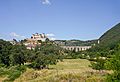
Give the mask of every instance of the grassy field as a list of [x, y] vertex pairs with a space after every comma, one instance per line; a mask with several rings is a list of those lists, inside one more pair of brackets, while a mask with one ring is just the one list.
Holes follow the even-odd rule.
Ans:
[[84, 59], [64, 59], [63, 62], [56, 63], [58, 64], [56, 65], [50, 65], [49, 68], [51, 69], [38, 70], [30, 69], [28, 68], [26, 72], [22, 74], [19, 78], [14, 81], [16, 82], [102, 82], [100, 78], [101, 78], [100, 76], [96, 77], [98, 75], [95, 75], [91, 77], [91, 71], [93, 71], [93, 69], [89, 67], [90, 63], [88, 60]]
[[82, 73], [83, 72], [93, 70], [89, 67], [90, 63], [88, 60], [84, 59], [64, 59], [63, 62], [60, 62], [56, 65], [51, 65], [50, 68], [54, 70], [58, 71], [58, 73]]

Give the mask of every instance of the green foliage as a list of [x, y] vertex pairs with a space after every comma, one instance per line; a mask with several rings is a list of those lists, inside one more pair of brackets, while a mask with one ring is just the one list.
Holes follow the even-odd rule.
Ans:
[[0, 41], [0, 63], [6, 65], [6, 66], [15, 65], [20, 64], [18, 65], [24, 64], [25, 60], [25, 53], [26, 49], [25, 46], [21, 45], [13, 45], [9, 42], [1, 40]]
[[5, 71], [8, 69], [1, 67], [0, 68], [0, 77], [4, 76], [8, 74], [8, 71]]
[[56, 64], [58, 61], [62, 61], [64, 53], [63, 49], [49, 41], [45, 42], [44, 41], [41, 45], [43, 46], [36, 46], [35, 50], [27, 50], [25, 46], [24, 47], [23, 43], [21, 44], [13, 45], [9, 42], [2, 40], [0, 40], [0, 67], [1, 65], [0, 72], [0, 76], [4, 76], [8, 78], [8, 79], [5, 80], [5, 82], [11, 82], [15, 80], [17, 78], [24, 72], [25, 72], [26, 68], [24, 64], [24, 63], [28, 64], [32, 67], [36, 69], [41, 69], [48, 68], [49, 64], [50, 65]]
[[32, 67], [36, 68], [37, 69], [49, 68], [47, 67], [51, 64], [55, 64], [59, 61], [58, 60], [62, 61], [63, 56], [62, 58], [63, 53], [61, 48], [60, 47], [55, 45], [50, 42], [45, 43], [41, 44], [44, 45], [36, 48], [35, 47], [35, 52], [32, 57], [32, 58], [31, 57], [31, 55], [29, 59], [32, 59], [31, 61], [32, 61]]
[[120, 41], [120, 23], [118, 24], [109, 30], [101, 36], [99, 40], [100, 40], [100, 45], [105, 46], [103, 47], [107, 47], [110, 46], [111, 48], [114, 47], [115, 43], [116, 45], [116, 42]]
[[46, 59], [48, 58], [44, 56], [46, 55], [38, 55], [40, 56], [36, 58], [35, 61], [32, 62], [32, 65], [34, 68], [41, 69], [45, 68], [48, 64], [49, 66], [49, 60]]
[[9, 68], [1, 67], [0, 70], [0, 76], [6, 76], [8, 78], [3, 81], [5, 82], [12, 82], [17, 78], [23, 73], [26, 71], [26, 66], [13, 66]]
[[72, 51], [66, 50], [63, 52], [67, 55], [64, 55], [64, 58], [67, 59], [79, 59], [77, 58], [85, 59], [89, 58], [88, 53], [87, 55], [85, 51], [76, 52], [75, 50]]
[[12, 44], [9, 43], [9, 42], [2, 40], [0, 40], [0, 63], [4, 64], [8, 66], [10, 65], [10, 62], [9, 55], [11, 52], [10, 51], [12, 48]]
[[105, 64], [105, 60], [101, 59], [97, 59], [97, 61], [95, 62], [92, 61], [91, 64], [92, 68], [97, 70], [101, 70], [105, 69], [104, 64]]
[[114, 73], [112, 74], [108, 74], [106, 80], [106, 82], [120, 82], [120, 71], [114, 71]]
[[[113, 70], [113, 74], [108, 74], [106, 80], [106, 82], [119, 82], [120, 80], [120, 42], [119, 45], [117, 41], [114, 46], [113, 44], [111, 48], [110, 44], [108, 48], [107, 46], [108, 49], [104, 49], [105, 47], [104, 46], [102, 47], [98, 46], [100, 47], [97, 51], [95, 50], [94, 54], [97, 54], [95, 56], [96, 58], [100, 56], [104, 56], [107, 55], [107, 59], [106, 60], [96, 59], [96, 61], [91, 63], [92, 67], [93, 68], [99, 70], [107, 69], [108, 70]], [[93, 53], [94, 49], [93, 50], [93, 51], [91, 50], [93, 49], [89, 50], [93, 52], [90, 53]]]
[[55, 40], [54, 42], [59, 45], [66, 46], [90, 46], [97, 43], [97, 40], [90, 40], [86, 41], [76, 40]]
[[13, 65], [15, 65], [20, 64], [18, 65], [24, 64], [25, 60], [25, 58], [23, 53], [13, 53], [10, 57], [12, 66]]
[[21, 75], [21, 72], [18, 70], [13, 71], [15, 72], [10, 73], [8, 77], [9, 79], [4, 80], [6, 81], [13, 81]]
[[114, 71], [115, 72], [111, 75], [109, 75], [108, 74], [107, 79], [109, 82], [114, 82], [112, 81], [117, 82], [119, 82], [120, 80], [120, 50], [118, 51], [117, 51], [115, 55], [113, 56], [115, 57], [113, 57], [106, 62], [106, 68]]
[[13, 68], [10, 70], [8, 71], [10, 71], [8, 76], [9, 80], [8, 78], [7, 81], [13, 81], [17, 78], [24, 72], [26, 71], [26, 67], [24, 66], [18, 66], [14, 68]]

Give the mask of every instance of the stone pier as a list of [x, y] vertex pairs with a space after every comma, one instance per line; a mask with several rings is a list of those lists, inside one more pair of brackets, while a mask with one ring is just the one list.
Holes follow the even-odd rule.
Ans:
[[74, 49], [77, 53], [79, 51], [83, 51], [91, 48], [91, 46], [60, 46], [63, 48], [67, 50], [73, 51]]

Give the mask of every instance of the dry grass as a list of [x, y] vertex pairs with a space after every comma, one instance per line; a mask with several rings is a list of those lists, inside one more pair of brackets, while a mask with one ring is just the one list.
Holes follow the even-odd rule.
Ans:
[[56, 72], [61, 73], [82, 73], [83, 72], [93, 70], [89, 67], [90, 63], [88, 60], [82, 59], [66, 59], [62, 62], [60, 62], [56, 65], [51, 65], [50, 68], [54, 70], [56, 70]]
[[38, 70], [30, 69], [26, 69], [28, 70], [17, 79], [16, 78], [15, 82], [69, 82], [69, 80], [72, 80], [72, 82], [85, 82], [85, 81], [89, 82], [91, 80], [91, 82], [92, 82], [91, 78], [92, 79], [95, 79], [96, 81], [92, 81], [94, 82], [101, 82], [101, 80], [98, 80], [99, 79], [101, 78], [97, 77], [97, 80], [96, 79], [96, 77], [90, 77], [88, 73], [87, 75], [88, 70], [90, 72], [94, 70], [89, 67], [90, 63], [88, 60], [82, 59], [64, 59], [64, 61], [63, 62], [59, 62], [57, 65], [53, 65], [49, 66], [50, 68], [51, 69]]
[[0, 82], [4, 81], [7, 77], [0, 77]]

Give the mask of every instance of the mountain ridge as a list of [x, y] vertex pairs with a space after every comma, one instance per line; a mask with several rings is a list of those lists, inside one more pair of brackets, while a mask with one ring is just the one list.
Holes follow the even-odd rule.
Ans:
[[114, 26], [103, 34], [99, 39], [100, 40], [100, 44], [104, 46], [108, 46], [114, 44], [115, 44], [120, 41], [120, 23], [118, 23], [118, 24]]

